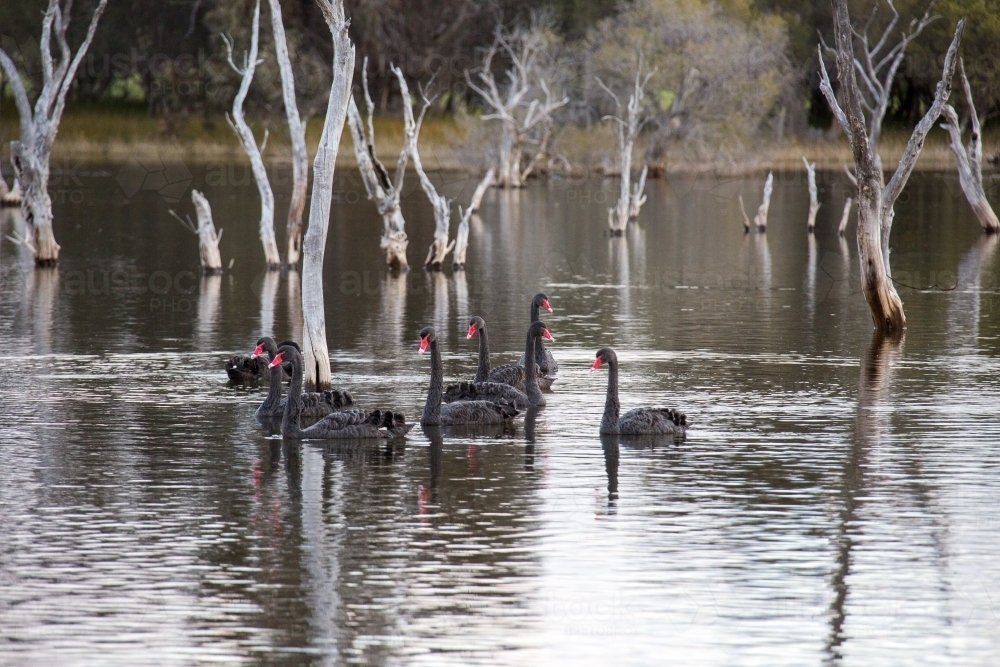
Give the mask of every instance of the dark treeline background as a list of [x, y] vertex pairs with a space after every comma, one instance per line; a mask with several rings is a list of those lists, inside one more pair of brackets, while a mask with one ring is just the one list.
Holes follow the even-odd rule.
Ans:
[[[660, 65], [665, 78], [651, 94], [666, 106], [694, 58], [702, 70], [742, 54], [717, 52], [740, 48], [725, 35], [752, 34], [773, 49], [765, 64], [769, 95], [752, 103], [767, 106], [761, 113], [744, 112], [744, 124], [754, 126], [773, 121], [778, 107], [791, 132], [816, 132], [830, 127], [830, 116], [817, 90], [817, 35], [831, 35], [831, 7], [824, 0], [443, 0], [345, 0], [357, 51], [358, 75], [367, 56], [368, 74], [376, 109], [385, 113], [399, 107], [389, 63], [399, 64], [410, 79], [423, 82], [436, 72], [441, 114], [476, 108], [477, 101], [465, 86], [464, 71], [477, 67], [498, 23], [510, 28], [541, 21], [552, 36], [554, 54], [548, 65], [574, 100], [573, 120], [598, 118], [602, 108], [584, 103], [591, 85], [583, 81], [618, 57], [623, 73], [633, 63], [629, 48], [658, 49], [665, 44], [675, 49], [676, 63]], [[253, 4], [250, 0], [110, 0], [73, 92], [73, 104], [136, 108], [163, 119], [165, 130], [194, 116], [214, 117], [229, 108], [238, 78], [226, 65], [221, 32], [234, 36], [239, 54], [246, 47]], [[939, 0], [933, 10], [941, 16], [912, 44], [896, 83], [887, 125], [910, 125], [925, 110], [940, 74], [940, 63], [958, 17], [969, 18], [962, 51], [981, 113], [990, 120], [1000, 111], [1000, 8], [996, 0]], [[330, 37], [314, 0], [280, 0], [304, 113], [321, 112], [329, 86]], [[41, 79], [37, 45], [44, 0], [0, 0], [0, 44], [20, 65], [29, 84]], [[262, 117], [281, 114], [280, 85], [272, 51], [268, 2], [263, 0], [261, 11], [262, 59], [249, 103], [251, 113]], [[76, 0], [70, 42], [77, 45], [96, 0]], [[904, 26], [926, 9], [926, 0], [895, 0]], [[870, 0], [857, 0], [851, 3], [854, 19], [861, 26], [873, 5]], [[9, 88], [5, 85], [1, 113], [10, 114]], [[707, 84], [733, 88], [735, 84], [717, 76]], [[875, 26], [880, 27], [890, 12], [883, 2]]]

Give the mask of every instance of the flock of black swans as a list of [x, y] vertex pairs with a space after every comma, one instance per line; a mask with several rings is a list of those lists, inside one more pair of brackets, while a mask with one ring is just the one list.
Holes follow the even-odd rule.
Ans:
[[[532, 299], [524, 353], [518, 363], [491, 367], [486, 320], [477, 316], [471, 318], [467, 338], [479, 337], [478, 369], [473, 379], [444, 387], [442, 362], [434, 327], [426, 327], [420, 331], [420, 354], [430, 353], [431, 375], [426, 402], [419, 422], [426, 426], [497, 425], [510, 424], [524, 409], [544, 406], [546, 402], [541, 390], [550, 390], [559, 366], [542, 340], [555, 340], [539, 316], [540, 308], [552, 312], [547, 295], [539, 292]], [[269, 392], [255, 414], [261, 424], [280, 420], [281, 437], [288, 439], [391, 439], [405, 436], [413, 426], [398, 409], [368, 409], [356, 406], [350, 393], [343, 390], [304, 392], [301, 350], [296, 343], [289, 341], [278, 344], [271, 336], [259, 339], [251, 356], [233, 356], [226, 365], [226, 371], [232, 383], [243, 385], [267, 380]], [[683, 436], [687, 426], [686, 416], [673, 408], [635, 408], [621, 415], [618, 394], [618, 360], [613, 348], [598, 349], [591, 371], [608, 366], [608, 389], [599, 433], [610, 435], [660, 435]], [[288, 395], [282, 398], [282, 386], [290, 375]], [[306, 428], [301, 427], [302, 418], [318, 420]]]

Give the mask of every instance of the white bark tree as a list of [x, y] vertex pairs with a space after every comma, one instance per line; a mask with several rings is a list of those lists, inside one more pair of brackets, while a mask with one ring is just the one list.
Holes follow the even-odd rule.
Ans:
[[[867, 114], [868, 140], [876, 167], [882, 172], [882, 161], [877, 149], [882, 131], [882, 124], [890, 103], [892, 84], [904, 58], [907, 47], [931, 23], [939, 17], [930, 13], [936, 0], [931, 0], [921, 19], [912, 21], [907, 29], [903, 30], [898, 42], [886, 50], [900, 19], [899, 14], [891, 0], [885, 0], [893, 16], [874, 45], [870, 44], [869, 33], [878, 14], [878, 0], [876, 0], [871, 13], [863, 29], [859, 31], [851, 25], [848, 40], [852, 36], [857, 42], [861, 56], [852, 54], [852, 60], [857, 76], [865, 84], [858, 90], [858, 101]], [[828, 47], [821, 37], [822, 46], [829, 56], [838, 58], [839, 48]]]
[[604, 120], [615, 121], [618, 144], [620, 168], [620, 193], [618, 203], [608, 210], [608, 222], [612, 235], [622, 236], [629, 220], [637, 218], [640, 209], [646, 198], [642, 192], [649, 167], [645, 165], [634, 190], [631, 184], [631, 168], [634, 143], [640, 131], [649, 119], [643, 114], [644, 87], [656, 72], [655, 68], [642, 77], [643, 61], [640, 53], [632, 91], [624, 115], [619, 97], [598, 77], [597, 82], [614, 100], [616, 107], [616, 115], [605, 115]]
[[[927, 134], [938, 118], [949, 97], [957, 50], [964, 27], [964, 20], [959, 22], [945, 58], [942, 77], [937, 86], [934, 101], [914, 130], [892, 177], [886, 186], [877, 151], [878, 130], [869, 128], [864, 110], [873, 108], [863, 97], [858, 85], [856, 72], [861, 73], [867, 86], [871, 85], [871, 78], [863, 73], [855, 57], [852, 36], [857, 34], [851, 26], [846, 0], [834, 0], [834, 28], [838, 78], [844, 103], [843, 109], [834, 93], [820, 49], [821, 89], [835, 117], [851, 143], [858, 186], [858, 245], [863, 292], [872, 313], [874, 325], [881, 334], [901, 335], [905, 327], [905, 317], [901, 301], [891, 281], [888, 243], [894, 214], [893, 206], [914, 167]], [[884, 57], [898, 63], [893, 51], [900, 53], [907, 43], [905, 39]], [[876, 47], [865, 52], [869, 61], [872, 50], [877, 53], [888, 37], [887, 31]], [[877, 108], [872, 114], [874, 126], [880, 122]]]
[[810, 197], [810, 204], [807, 222], [807, 233], [813, 233], [815, 226], [815, 222], [818, 210], [820, 207], [818, 200], [818, 191], [816, 181], [816, 163], [810, 163], [803, 155], [802, 159], [807, 171], [808, 189]]
[[258, 59], [260, 0], [256, 1], [254, 8], [251, 29], [251, 40], [249, 52], [244, 52], [244, 61], [242, 67], [236, 65], [233, 59], [233, 40], [222, 34], [227, 50], [228, 63], [235, 72], [241, 75], [242, 79], [233, 103], [232, 117], [227, 116], [228, 121], [240, 140], [249, 159], [261, 201], [261, 210], [259, 224], [259, 233], [268, 270], [279, 270], [282, 266], [274, 231], [274, 198], [261, 153], [268, 137], [266, 129], [263, 143], [258, 147], [252, 131], [244, 118], [243, 105], [253, 79], [256, 66], [264, 61]]
[[773, 172], [769, 172], [763, 191], [763, 199], [752, 222], [751, 221], [745, 210], [742, 194], [738, 197], [741, 211], [744, 221], [744, 229], [745, 233], [754, 228], [759, 232], [765, 232], [766, 230], [770, 201], [773, 190]]
[[466, 262], [470, 222], [472, 217], [478, 210], [487, 189], [493, 184], [494, 171], [491, 167], [476, 187], [468, 208], [464, 211], [459, 205], [459, 213], [460, 221], [456, 237], [453, 259], [453, 270], [458, 271], [464, 270]]
[[[540, 29], [520, 29], [510, 32], [499, 26], [492, 44], [481, 67], [476, 72], [481, 85], [477, 85], [467, 70], [465, 74], [469, 87], [479, 95], [491, 112], [483, 116], [483, 120], [498, 120], [502, 126], [495, 182], [499, 187], [509, 188], [523, 187], [539, 161], [546, 153], [552, 130], [552, 113], [569, 103], [569, 98], [554, 99], [537, 65], [546, 48], [545, 37]], [[493, 59], [501, 53], [512, 62], [506, 74], [508, 80], [505, 92], [501, 93], [492, 70]], [[526, 166], [521, 167], [529, 146], [537, 146]]]
[[[51, 151], [65, 106], [65, 101], [79, 67], [92, 41], [99, 20], [106, 6], [107, 0], [101, 0], [95, 9], [83, 40], [74, 54], [68, 43], [67, 34], [71, 18], [72, 0], [65, 0], [62, 6], [58, 0], [49, 0], [42, 22], [40, 45], [42, 76], [42, 86], [33, 109], [22, 81], [14, 63], [7, 53], [0, 49], [0, 64], [9, 80], [20, 119], [20, 139], [11, 143], [11, 159], [16, 181], [22, 188], [21, 209], [31, 232], [22, 242], [31, 250], [37, 266], [54, 266], [58, 259], [60, 247], [56, 242], [52, 229], [52, 203], [48, 192], [49, 164]], [[58, 62], [53, 58], [53, 38], [59, 51]]]
[[207, 199], [199, 191], [192, 189], [191, 198], [196, 212], [197, 224], [192, 221], [188, 215], [182, 218], [170, 208], [169, 213], [179, 221], [187, 229], [198, 236], [201, 265], [204, 275], [222, 274], [222, 268], [221, 255], [218, 246], [223, 234], [223, 229], [216, 230], [212, 216], [211, 208]]
[[973, 98], [970, 85], [964, 69], [964, 63], [960, 58], [959, 69], [970, 117], [971, 133], [967, 147], [962, 146], [962, 131], [957, 113], [952, 105], [946, 105], [942, 111], [945, 121], [941, 126], [950, 133], [950, 147], [957, 159], [960, 185], [984, 231], [989, 234], [1000, 233], [1000, 222], [985, 194], [982, 175], [982, 136], [980, 123]]
[[383, 221], [383, 231], [379, 246], [385, 254], [386, 264], [393, 270], [408, 270], [407, 252], [408, 240], [405, 230], [405, 221], [401, 213], [400, 198], [410, 153], [409, 146], [415, 131], [412, 114], [404, 115], [404, 141], [398, 157], [395, 170], [391, 178], [387, 170], [376, 154], [373, 120], [374, 106], [367, 84], [367, 57], [362, 72], [362, 86], [366, 104], [367, 126], [363, 121], [352, 94], [348, 109], [348, 123], [359, 168], [369, 199], [374, 201]]
[[326, 335], [322, 271], [330, 214], [335, 164], [350, 99], [355, 57], [355, 51], [348, 34], [348, 22], [344, 16], [343, 0], [317, 0], [333, 38], [333, 79], [322, 133], [313, 164], [313, 186], [310, 206], [308, 228], [303, 241], [302, 308], [304, 318], [303, 343], [305, 382], [308, 386], [320, 389], [330, 387], [331, 373]]
[[308, 155], [306, 143], [306, 125], [300, 117], [297, 103], [294, 76], [289, 55], [279, 0], [269, 0], [272, 30], [282, 86], [282, 94], [289, 131], [292, 150], [292, 162], [293, 180], [286, 226], [286, 266], [293, 267], [297, 265], [300, 259], [302, 238], [302, 221], [308, 189]]
[[848, 197], [845, 202], [841, 218], [838, 229], [838, 235], [842, 237], [845, 233], [849, 220], [850, 213], [853, 202], [853, 198]]

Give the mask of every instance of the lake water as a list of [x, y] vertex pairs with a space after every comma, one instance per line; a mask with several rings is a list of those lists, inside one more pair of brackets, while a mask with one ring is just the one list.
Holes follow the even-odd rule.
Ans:
[[[841, 174], [821, 173], [818, 234], [807, 238], [805, 175], [777, 174], [767, 235], [743, 235], [736, 195], [756, 208], [764, 178], [677, 177], [651, 182], [641, 220], [620, 240], [604, 235], [614, 181], [536, 181], [520, 192], [489, 192], [472, 230], [467, 271], [429, 275], [419, 268], [433, 233], [429, 206], [412, 177], [404, 204], [413, 270], [402, 277], [385, 274], [377, 247], [381, 223], [355, 176], [339, 170], [325, 267], [327, 320], [335, 386], [349, 388], [362, 405], [392, 405], [416, 418], [426, 394], [430, 363], [416, 353], [420, 327], [436, 325], [448, 380], [472, 378], [477, 345], [464, 337], [471, 314], [487, 319], [495, 364], [520, 356], [531, 295], [545, 290], [556, 312], [546, 315], [560, 369], [546, 408], [499, 436], [412, 431], [404, 444], [285, 444], [261, 431], [252, 417], [262, 393], [227, 387], [223, 365], [230, 354], [249, 351], [260, 333], [299, 339], [297, 274], [266, 275], [256, 230], [257, 194], [244, 167], [146, 167], [63, 163], [54, 175], [55, 229], [62, 251], [57, 271], [34, 271], [20, 247], [0, 241], [0, 335], [3, 341], [0, 504], [0, 664], [182, 665], [208, 663], [279, 665], [996, 665], [1000, 659], [1000, 455], [1000, 309], [996, 239], [983, 238], [953, 174], [916, 173], [896, 210], [892, 262], [910, 327], [902, 344], [876, 342], [859, 284], [853, 218], [845, 242], [834, 231], [848, 190]], [[685, 442], [602, 442], [598, 432], [607, 375], [587, 372], [597, 347], [614, 345], [622, 362], [622, 406], [663, 405], [686, 411], [691, 427]], [[187, 187], [205, 189], [221, 228], [224, 277], [199, 277], [196, 239], [166, 213], [191, 211]], [[465, 205], [476, 182], [444, 175], [443, 191]], [[287, 172], [277, 189], [279, 240], [287, 201]]]

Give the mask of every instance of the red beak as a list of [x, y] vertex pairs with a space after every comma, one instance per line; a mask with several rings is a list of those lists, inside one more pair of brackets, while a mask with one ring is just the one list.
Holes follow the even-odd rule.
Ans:
[[251, 356], [251, 359], [255, 359], [262, 355], [263, 350], [263, 346], [262, 344], [258, 344], [255, 348], [255, 349]]
[[549, 312], [553, 312], [553, 310], [548, 300], [544, 299], [542, 302], [542, 306], [545, 310]]
[[283, 352], [279, 352], [275, 357], [269, 364], [269, 368], [273, 368], [279, 365], [283, 362]]
[[554, 337], [551, 334], [548, 329], [543, 328], [542, 333], [543, 338], [550, 341], [555, 341]]
[[429, 344], [428, 339], [425, 337], [421, 339], [420, 347], [418, 352], [421, 354], [425, 353], [427, 349]]
[[468, 330], [467, 339], [469, 339], [473, 338], [477, 331], [477, 328], [475, 324], [471, 324]]
[[602, 363], [602, 361], [600, 357], [598, 357], [595, 361], [591, 367], [590, 371], [592, 372], [597, 370], [601, 367]]

